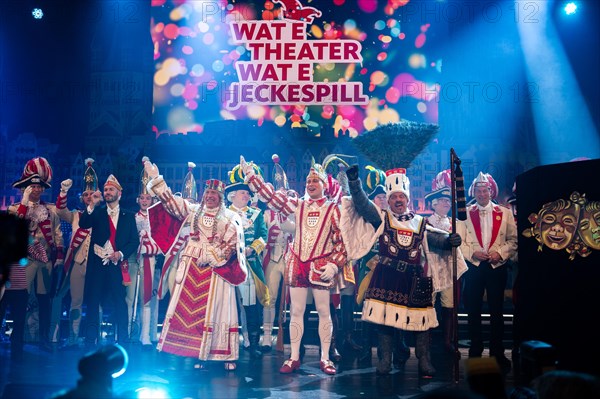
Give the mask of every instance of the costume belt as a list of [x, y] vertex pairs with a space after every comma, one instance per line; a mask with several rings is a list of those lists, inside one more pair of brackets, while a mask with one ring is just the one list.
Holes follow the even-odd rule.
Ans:
[[380, 256], [379, 263], [387, 267], [389, 267], [401, 272], [405, 272], [409, 266], [413, 266], [415, 265], [401, 260], [400, 259], [396, 259], [383, 256]]

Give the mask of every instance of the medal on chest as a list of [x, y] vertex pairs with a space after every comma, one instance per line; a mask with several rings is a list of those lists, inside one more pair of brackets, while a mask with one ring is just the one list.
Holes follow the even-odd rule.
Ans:
[[413, 240], [414, 233], [412, 231], [404, 230], [397, 230], [397, 240], [400, 245], [406, 247], [410, 246]]
[[201, 222], [202, 225], [207, 228], [211, 228], [214, 225], [215, 221], [215, 217], [212, 215], [208, 215], [204, 214], [206, 215], [202, 215]]
[[320, 217], [320, 211], [310, 211], [309, 213], [308, 211], [306, 222], [308, 227], [313, 228], [318, 225]]

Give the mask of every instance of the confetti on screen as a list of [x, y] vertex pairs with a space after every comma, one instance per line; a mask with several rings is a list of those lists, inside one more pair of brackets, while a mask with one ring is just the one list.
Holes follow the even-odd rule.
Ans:
[[435, 37], [440, 35], [443, 21], [437, 21], [433, 14], [415, 15], [413, 7], [410, 18], [405, 17], [409, 0], [302, 0], [303, 5], [317, 7], [323, 14], [307, 27], [307, 39], [344, 40], [358, 40], [362, 46], [362, 64], [348, 63], [315, 63], [313, 72], [315, 82], [361, 82], [370, 101], [365, 105], [266, 105], [258, 104], [244, 105], [234, 110], [228, 110], [225, 105], [228, 90], [232, 82], [239, 82], [235, 62], [251, 60], [249, 52], [243, 45], [234, 45], [229, 28], [229, 22], [249, 20], [276, 20], [282, 18], [281, 5], [271, 1], [183, 0], [153, 0], [151, 30], [154, 47], [154, 130], [157, 136], [164, 133], [202, 132], [208, 122], [223, 120], [256, 120], [259, 125], [268, 120], [281, 127], [305, 127], [316, 136], [326, 125], [353, 137], [378, 125], [405, 119], [430, 123], [438, 123], [438, 105], [442, 59], [435, 45]]

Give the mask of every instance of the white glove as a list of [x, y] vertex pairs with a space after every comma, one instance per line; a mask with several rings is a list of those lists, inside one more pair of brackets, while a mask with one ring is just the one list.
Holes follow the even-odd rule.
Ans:
[[61, 182], [61, 187], [60, 192], [64, 194], [66, 194], [71, 187], [72, 187], [73, 182], [71, 179], [67, 179]]
[[152, 163], [148, 161], [144, 161], [144, 169], [146, 173], [150, 179], [156, 178], [159, 174], [159, 170], [156, 164]]
[[324, 281], [331, 281], [338, 271], [338, 267], [334, 264], [330, 262], [329, 262], [322, 267], [322, 272], [320, 278]]
[[240, 167], [242, 170], [244, 174], [246, 179], [250, 178], [250, 177], [255, 175], [255, 172], [253, 167], [253, 163], [247, 163], [242, 155], [241, 157], [240, 155]]
[[21, 204], [27, 206], [29, 199], [30, 193], [31, 193], [33, 189], [32, 186], [27, 186], [23, 191], [22, 199], [21, 200]]

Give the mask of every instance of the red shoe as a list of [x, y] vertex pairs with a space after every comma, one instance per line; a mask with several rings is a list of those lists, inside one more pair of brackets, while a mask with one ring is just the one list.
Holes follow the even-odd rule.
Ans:
[[336, 370], [334, 363], [330, 360], [321, 360], [320, 363], [320, 369], [326, 374], [331, 375], [335, 375], [337, 371]]
[[286, 360], [283, 364], [279, 371], [281, 372], [279, 373], [287, 374], [291, 373], [300, 368], [301, 364], [302, 363], [298, 360], [294, 360], [290, 358], [290, 359]]

